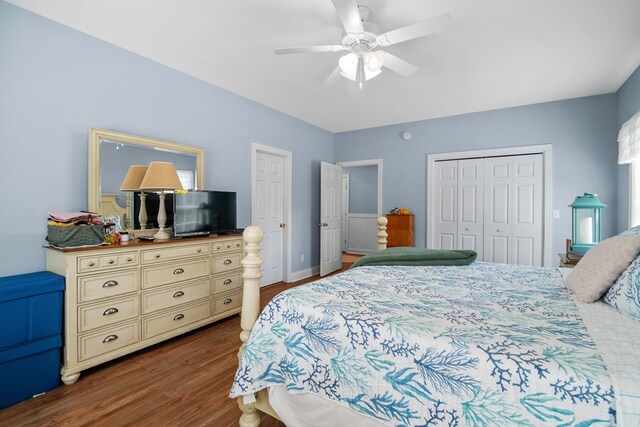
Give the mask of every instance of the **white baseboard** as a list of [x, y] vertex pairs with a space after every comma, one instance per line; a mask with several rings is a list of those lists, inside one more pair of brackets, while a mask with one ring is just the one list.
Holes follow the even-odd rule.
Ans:
[[376, 251], [358, 248], [348, 248], [346, 252], [350, 254], [360, 255], [364, 255], [371, 254], [375, 253]]
[[293, 272], [291, 273], [289, 283], [305, 279], [311, 277], [320, 273], [320, 268], [319, 266], [315, 266], [310, 268]]

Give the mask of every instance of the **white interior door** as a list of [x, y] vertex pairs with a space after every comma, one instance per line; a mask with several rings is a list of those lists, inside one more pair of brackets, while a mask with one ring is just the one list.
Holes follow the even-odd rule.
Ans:
[[512, 161], [512, 157], [495, 157], [484, 159], [485, 180], [484, 197], [485, 214], [484, 223], [484, 261], [500, 263], [511, 263], [511, 235]]
[[320, 232], [320, 275], [323, 276], [339, 269], [342, 267], [341, 242], [342, 238], [341, 228], [342, 222], [341, 211], [341, 199], [342, 167], [325, 162], [321, 162], [321, 179]]
[[341, 215], [342, 219], [341, 240], [341, 248], [342, 252], [346, 252], [348, 247], [348, 241], [349, 231], [348, 227], [349, 217], [349, 174], [342, 174], [342, 188]]
[[512, 212], [513, 214], [511, 232], [511, 248], [512, 252], [511, 263], [525, 265], [541, 266], [543, 257], [543, 226], [543, 160], [541, 154], [514, 156], [512, 160], [513, 178], [513, 192], [512, 196], [513, 206]]
[[439, 161], [434, 163], [434, 176], [435, 180], [434, 189], [435, 193], [433, 199], [434, 200], [433, 219], [435, 237], [433, 240], [434, 248], [439, 249], [456, 249], [457, 235], [457, 160]]
[[484, 228], [484, 176], [483, 159], [468, 159], [464, 160], [459, 160], [457, 165], [458, 175], [458, 222], [457, 226], [458, 238], [456, 249], [472, 250], [476, 251], [478, 255], [478, 259], [482, 260], [484, 246], [483, 242]]
[[283, 281], [284, 275], [284, 157], [262, 152], [256, 152], [256, 209], [256, 223], [264, 232], [261, 255], [263, 259], [261, 286]]

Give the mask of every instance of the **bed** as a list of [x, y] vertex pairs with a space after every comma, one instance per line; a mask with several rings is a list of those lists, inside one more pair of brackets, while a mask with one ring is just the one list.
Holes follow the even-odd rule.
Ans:
[[[604, 303], [583, 304], [574, 300], [564, 288], [563, 275], [559, 269], [480, 263], [459, 267], [423, 267], [391, 266], [361, 267], [277, 294], [258, 317], [259, 230], [250, 229], [246, 239], [245, 277], [240, 362], [229, 396], [238, 398], [243, 413], [240, 426], [258, 426], [260, 410], [280, 418], [289, 426], [354, 425], [450, 426], [463, 425], [502, 426], [552, 425], [573, 426], [638, 425], [640, 408], [639, 366], [636, 355], [640, 350], [640, 325]], [[381, 218], [379, 236], [384, 236], [384, 222]]]

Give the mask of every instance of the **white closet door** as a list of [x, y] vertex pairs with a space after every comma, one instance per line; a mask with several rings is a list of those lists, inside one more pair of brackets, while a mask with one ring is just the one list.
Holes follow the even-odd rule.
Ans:
[[512, 157], [496, 157], [484, 159], [484, 247], [484, 261], [500, 263], [512, 263], [511, 242], [510, 237], [511, 233], [512, 177]]
[[513, 156], [512, 161], [513, 178], [512, 195], [513, 207], [512, 211], [511, 244], [512, 257], [510, 262], [514, 264], [542, 266], [542, 262], [543, 202], [543, 166], [541, 153], [533, 155]]
[[483, 260], [484, 208], [484, 176], [483, 159], [459, 160], [457, 165], [458, 173], [458, 184], [457, 188], [458, 194], [458, 210], [458, 227], [457, 225], [458, 236], [456, 249], [473, 250], [478, 253], [478, 259]]
[[435, 236], [433, 240], [434, 248], [439, 249], [455, 249], [457, 241], [457, 160], [435, 162], [434, 167], [434, 172], [435, 184], [433, 188], [436, 193], [433, 198], [434, 202], [434, 206], [433, 213], [434, 217], [433, 228]]

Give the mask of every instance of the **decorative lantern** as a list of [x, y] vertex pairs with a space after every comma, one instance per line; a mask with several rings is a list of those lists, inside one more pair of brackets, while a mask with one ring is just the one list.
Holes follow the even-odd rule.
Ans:
[[600, 210], [607, 206], [600, 202], [596, 194], [584, 193], [584, 196], [577, 196], [574, 202], [568, 206], [572, 207], [572, 238], [571, 253], [584, 254], [592, 247], [600, 242], [601, 234], [601, 221]]

